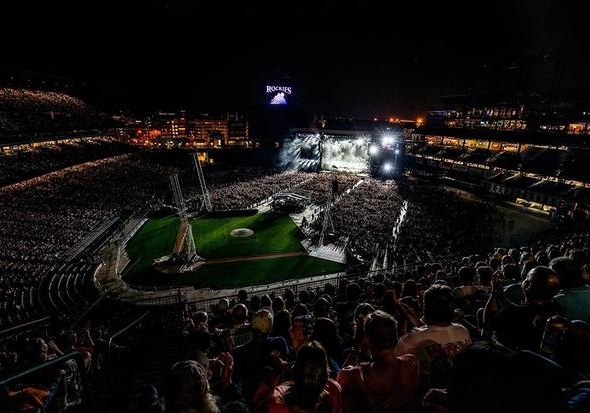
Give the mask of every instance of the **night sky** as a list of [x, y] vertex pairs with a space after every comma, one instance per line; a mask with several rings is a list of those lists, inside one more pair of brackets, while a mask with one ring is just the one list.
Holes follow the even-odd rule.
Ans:
[[416, 117], [426, 110], [440, 108], [440, 95], [506, 93], [545, 93], [549, 90], [588, 91], [590, 67], [590, 38], [587, 1], [539, 0], [474, 2], [451, 1], [441, 2], [352, 1], [352, 7], [341, 1], [211, 1], [148, 0], [136, 1], [93, 0], [36, 2], [8, 0], [0, 3], [0, 66], [27, 70], [66, 77], [83, 86], [81, 91], [90, 102], [107, 109], [124, 108], [136, 111], [181, 109], [219, 111], [245, 111], [261, 99], [263, 82], [276, 76], [288, 76], [300, 105], [310, 112], [356, 116], [383, 116]]

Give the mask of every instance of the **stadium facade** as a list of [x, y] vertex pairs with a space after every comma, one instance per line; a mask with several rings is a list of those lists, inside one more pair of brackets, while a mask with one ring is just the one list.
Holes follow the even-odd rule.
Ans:
[[586, 166], [590, 160], [590, 106], [587, 102], [568, 99], [556, 100], [551, 104], [546, 101], [491, 100], [482, 98], [477, 99], [455, 96], [445, 102], [451, 109], [428, 112], [426, 124], [406, 135], [407, 165], [412, 172], [435, 179], [498, 199], [504, 199], [534, 210], [549, 214], [559, 220], [569, 216], [586, 216], [590, 199], [590, 175]]

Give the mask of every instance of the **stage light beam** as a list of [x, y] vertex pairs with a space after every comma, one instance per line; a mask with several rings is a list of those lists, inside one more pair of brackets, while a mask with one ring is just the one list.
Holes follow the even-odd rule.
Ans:
[[385, 145], [392, 145], [394, 142], [394, 137], [390, 135], [384, 135], [382, 138], [382, 144]]

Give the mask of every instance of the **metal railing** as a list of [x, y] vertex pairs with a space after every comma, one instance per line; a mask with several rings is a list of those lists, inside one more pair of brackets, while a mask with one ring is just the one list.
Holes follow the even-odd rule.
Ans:
[[95, 228], [81, 240], [64, 253], [61, 258], [68, 262], [72, 262], [79, 257], [90, 248], [90, 246], [98, 241], [102, 238], [105, 239], [109, 230], [121, 220], [121, 217], [117, 215], [108, 220], [103, 222]]
[[101, 296], [88, 306], [88, 308], [75, 320], [71, 324], [68, 329], [71, 330], [75, 330], [81, 323], [84, 320], [105, 300], [105, 296], [101, 295]]
[[109, 370], [111, 366], [112, 351], [114, 342], [114, 340], [121, 336], [137, 325], [147, 317], [151, 313], [147, 310], [146, 312], [126, 326], [111, 336], [108, 342], [107, 355], [107, 361], [109, 365]]
[[[139, 325], [150, 315], [150, 311], [147, 311], [124, 327], [112, 335], [109, 340], [106, 351], [106, 369], [108, 380], [110, 399], [113, 403], [117, 404], [126, 390], [127, 386], [131, 386], [131, 378], [134, 372], [132, 368], [137, 367], [134, 362], [129, 356], [133, 354], [137, 356], [137, 352], [129, 352], [128, 345], [118, 347], [120, 352], [122, 350], [127, 350], [125, 360], [127, 365], [123, 366], [119, 365], [120, 369], [118, 370], [121, 374], [115, 373], [115, 348], [117, 339], [122, 337], [129, 332], [135, 327]], [[124, 371], [126, 377], [122, 376]], [[116, 378], [120, 379], [117, 382]]]
[[79, 351], [74, 351], [45, 362], [15, 374], [1, 381], [0, 382], [0, 411], [8, 413], [15, 411], [12, 407], [9, 390], [12, 384], [22, 383], [24, 379], [26, 379], [36, 373], [51, 368], [58, 368], [70, 359], [75, 361], [80, 374], [83, 393], [82, 405], [84, 406], [83, 411], [94, 412], [94, 404], [85, 367], [83, 355]]
[[0, 331], [0, 339], [8, 336], [12, 336], [17, 333], [21, 332], [30, 331], [42, 327], [49, 325], [52, 321], [51, 317], [47, 316], [42, 318], [31, 321], [8, 328]]

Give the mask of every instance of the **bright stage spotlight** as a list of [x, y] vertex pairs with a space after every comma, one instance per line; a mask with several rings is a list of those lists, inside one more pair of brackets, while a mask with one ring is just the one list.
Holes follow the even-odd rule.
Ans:
[[396, 154], [394, 155], [399, 155], [400, 154], [400, 150], [396, 148], [394, 152]]
[[391, 171], [393, 168], [391, 164], [389, 163], [385, 163], [383, 166], [383, 170], [386, 172], [391, 172]]
[[371, 155], [375, 155], [379, 152], [379, 148], [375, 145], [370, 145], [369, 148], [369, 154]]
[[392, 145], [394, 142], [394, 137], [390, 135], [384, 135], [382, 138], [382, 145]]

